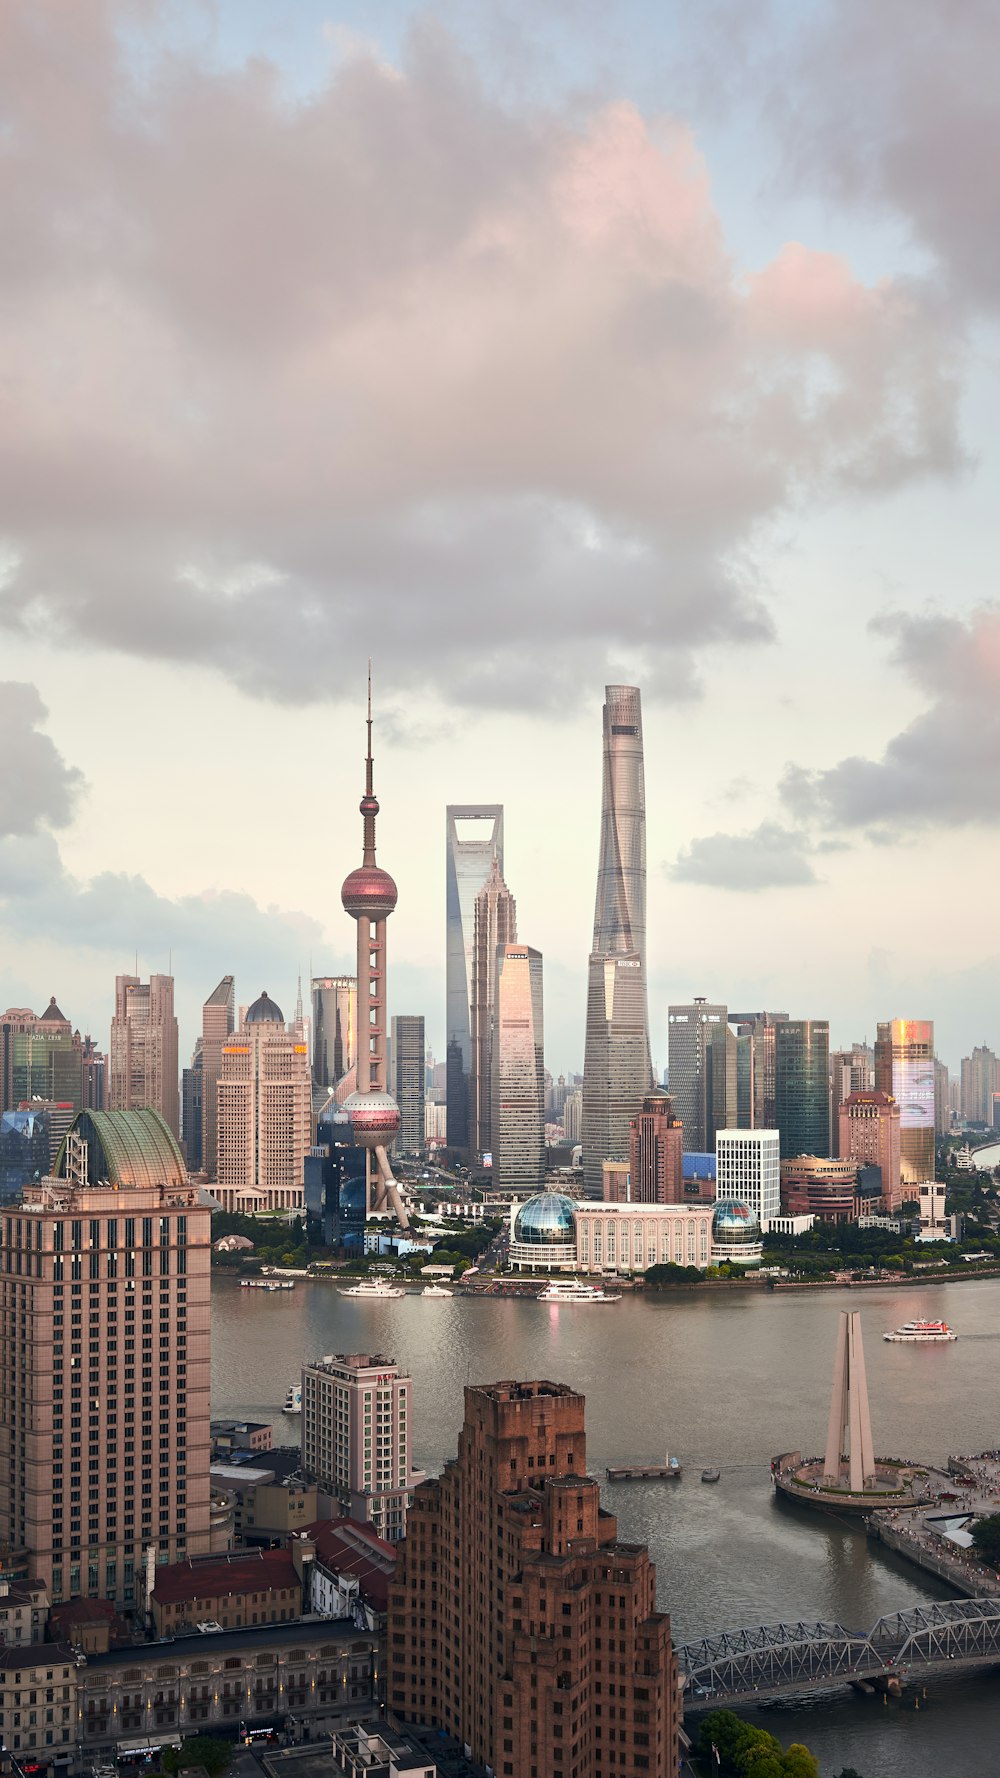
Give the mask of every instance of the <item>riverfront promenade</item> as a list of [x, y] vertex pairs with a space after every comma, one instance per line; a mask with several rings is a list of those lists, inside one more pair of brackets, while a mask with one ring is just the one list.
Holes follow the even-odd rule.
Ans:
[[960, 1522], [1000, 1512], [1000, 1451], [950, 1457], [948, 1461], [948, 1498], [941, 1497], [910, 1510], [889, 1509], [873, 1512], [868, 1523], [868, 1534], [970, 1597], [1000, 1597], [1000, 1574], [983, 1564], [977, 1552], [967, 1541], [969, 1529]]

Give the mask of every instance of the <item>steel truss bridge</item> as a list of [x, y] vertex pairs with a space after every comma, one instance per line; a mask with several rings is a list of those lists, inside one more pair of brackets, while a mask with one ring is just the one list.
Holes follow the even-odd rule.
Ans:
[[688, 1711], [726, 1707], [735, 1701], [763, 1700], [860, 1682], [911, 1681], [1000, 1662], [1000, 1598], [965, 1598], [918, 1607], [881, 1617], [869, 1631], [850, 1631], [832, 1622], [802, 1622], [738, 1629], [679, 1646], [676, 1652], [684, 1682], [684, 1702]]

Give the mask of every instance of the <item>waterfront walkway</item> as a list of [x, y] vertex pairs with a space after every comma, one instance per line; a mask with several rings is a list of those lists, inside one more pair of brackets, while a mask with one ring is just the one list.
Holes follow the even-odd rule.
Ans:
[[880, 1618], [869, 1631], [849, 1631], [839, 1624], [823, 1622], [756, 1626], [723, 1633], [678, 1647], [676, 1652], [684, 1684], [684, 1700], [686, 1711], [706, 1710], [853, 1684], [881, 1685], [925, 1680], [936, 1675], [1000, 1663], [1000, 1599], [989, 1597], [928, 1604]]

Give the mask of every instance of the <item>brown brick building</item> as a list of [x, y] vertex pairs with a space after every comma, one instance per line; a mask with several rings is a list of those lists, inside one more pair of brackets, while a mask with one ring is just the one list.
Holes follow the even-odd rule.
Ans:
[[585, 1474], [584, 1398], [562, 1384], [506, 1382], [467, 1388], [458, 1455], [438, 1478], [417, 1488], [389, 1600], [387, 1703], [394, 1717], [446, 1730], [471, 1746], [473, 1758], [491, 1766], [499, 1778], [621, 1778], [639, 1773], [675, 1778], [678, 1759], [678, 1690], [668, 1617], [655, 1609], [655, 1571], [645, 1546], [618, 1543], [616, 1518], [601, 1509], [597, 1482]]

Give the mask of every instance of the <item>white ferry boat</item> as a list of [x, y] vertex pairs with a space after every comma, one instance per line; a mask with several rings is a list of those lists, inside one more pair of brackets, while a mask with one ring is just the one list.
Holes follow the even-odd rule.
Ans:
[[302, 1410], [302, 1389], [301, 1384], [293, 1384], [288, 1388], [282, 1410], [284, 1414], [295, 1415], [300, 1414]]
[[605, 1292], [603, 1288], [595, 1286], [574, 1279], [569, 1281], [553, 1280], [540, 1292], [537, 1300], [541, 1302], [572, 1304], [597, 1304], [614, 1303], [621, 1300], [620, 1293]]
[[240, 1288], [255, 1289], [270, 1292], [289, 1291], [294, 1290], [295, 1284], [294, 1280], [256, 1279], [240, 1279]]
[[369, 1278], [360, 1280], [357, 1284], [347, 1289], [342, 1289], [339, 1293], [347, 1297], [375, 1300], [383, 1300], [399, 1298], [406, 1294], [401, 1286], [393, 1285], [383, 1278]]
[[429, 1283], [423, 1289], [421, 1293], [422, 1297], [441, 1298], [449, 1298], [453, 1295], [452, 1291], [440, 1285], [433, 1283]]
[[944, 1343], [956, 1340], [958, 1336], [951, 1329], [948, 1323], [942, 1320], [916, 1320], [907, 1322], [897, 1329], [882, 1336], [888, 1342]]

